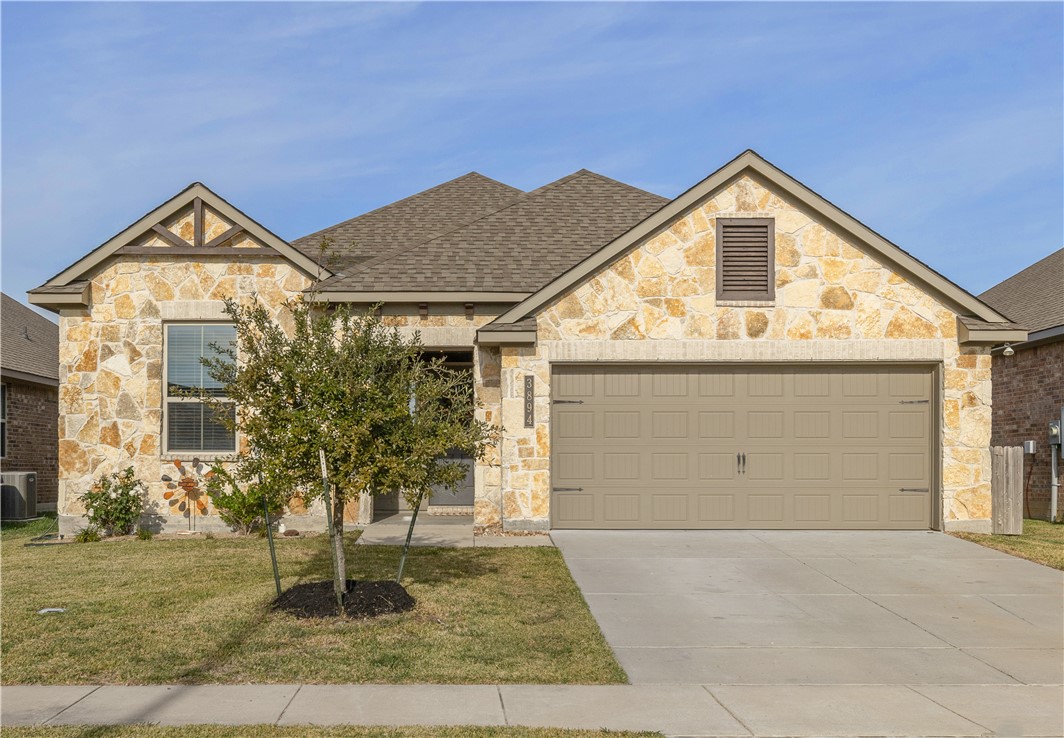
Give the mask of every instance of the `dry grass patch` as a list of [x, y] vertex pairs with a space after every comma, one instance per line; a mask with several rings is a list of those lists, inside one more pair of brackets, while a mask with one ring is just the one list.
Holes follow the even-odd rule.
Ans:
[[112, 726], [4, 728], [4, 735], [13, 738], [241, 738], [252, 735], [263, 738], [559, 738], [660, 738], [662, 733], [572, 730], [512, 727], [422, 727], [389, 728], [373, 727], [324, 727], [304, 726], [280, 727], [267, 725], [249, 726], [201, 726], [167, 727], [133, 725], [129, 726]]
[[982, 534], [959, 532], [952, 534], [957, 537], [1056, 569], [1064, 570], [1064, 524], [1055, 524], [1044, 520], [1024, 520], [1023, 535], [1017, 536]]
[[[37, 527], [4, 528], [0, 545], [3, 561], [2, 634], [3, 684], [305, 683], [623, 683], [627, 679], [611, 653], [558, 552], [552, 548], [474, 549], [415, 549], [408, 560], [404, 584], [419, 603], [412, 612], [369, 620], [301, 620], [269, 609], [275, 595], [266, 543], [259, 539], [128, 540], [26, 547]], [[283, 587], [331, 575], [326, 536], [277, 540]], [[362, 580], [393, 577], [400, 551], [393, 547], [352, 545], [348, 549], [349, 575]], [[39, 608], [66, 607], [64, 614], [37, 615]]]

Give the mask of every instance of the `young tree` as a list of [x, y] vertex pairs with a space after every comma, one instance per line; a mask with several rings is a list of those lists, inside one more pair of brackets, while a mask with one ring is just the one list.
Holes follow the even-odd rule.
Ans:
[[345, 305], [324, 307], [299, 298], [286, 304], [282, 322], [274, 320], [264, 305], [225, 301], [225, 311], [237, 329], [235, 346], [215, 346], [217, 356], [203, 360], [209, 374], [223, 385], [225, 399], [236, 404], [237, 413], [218, 415], [240, 432], [247, 446], [239, 455], [237, 472], [240, 479], [261, 479], [270, 493], [287, 499], [298, 491], [308, 503], [327, 494], [321, 480], [320, 451], [324, 452], [334, 520], [332, 547], [338, 600], [346, 589], [346, 564], [343, 546], [344, 510], [361, 495], [401, 490], [408, 499], [418, 499], [432, 486], [455, 487], [465, 474], [462, 464], [440, 460], [449, 449], [460, 449], [475, 459], [482, 456], [493, 435], [489, 425], [474, 419], [474, 400], [468, 375], [446, 369], [439, 360], [425, 362], [418, 334], [406, 339], [397, 328], [387, 328], [372, 310], [357, 314]]

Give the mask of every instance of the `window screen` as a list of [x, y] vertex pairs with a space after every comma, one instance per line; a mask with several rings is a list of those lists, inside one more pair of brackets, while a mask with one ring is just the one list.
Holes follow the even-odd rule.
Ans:
[[[211, 377], [201, 362], [201, 358], [220, 358], [214, 347], [231, 347], [235, 342], [235, 328], [231, 325], [209, 324], [171, 324], [166, 327], [166, 415], [167, 451], [233, 452], [236, 447], [234, 434], [228, 430], [218, 412], [194, 397], [187, 397], [186, 393], [204, 394], [224, 400], [223, 387]], [[235, 417], [235, 406], [228, 403], [226, 413], [231, 418]]]

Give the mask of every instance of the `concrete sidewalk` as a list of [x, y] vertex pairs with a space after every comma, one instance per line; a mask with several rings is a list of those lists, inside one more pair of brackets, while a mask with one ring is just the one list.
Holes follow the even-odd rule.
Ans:
[[[520, 547], [539, 546], [554, 547], [550, 535], [484, 535], [474, 536], [473, 519], [471, 515], [427, 515], [421, 512], [415, 525], [411, 545], [421, 547], [427, 546], [460, 548], [467, 547]], [[407, 535], [411, 514], [406, 512], [380, 518], [363, 528], [357, 543], [364, 545], [402, 545]]]
[[6, 686], [0, 689], [0, 722], [3, 726], [146, 723], [169, 725], [212, 724], [347, 725], [515, 725], [569, 728], [660, 731], [669, 736], [966, 736], [1056, 737], [1064, 736], [1064, 690], [1058, 686], [1016, 685], [947, 685], [925, 686], [853, 685], [655, 685], [601, 686], [478, 685], [268, 685], [140, 686]]

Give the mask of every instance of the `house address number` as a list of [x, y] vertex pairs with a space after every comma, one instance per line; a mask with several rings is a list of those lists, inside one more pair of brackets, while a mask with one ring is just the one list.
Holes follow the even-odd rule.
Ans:
[[526, 375], [524, 378], [524, 427], [529, 428], [534, 427], [534, 375]]

